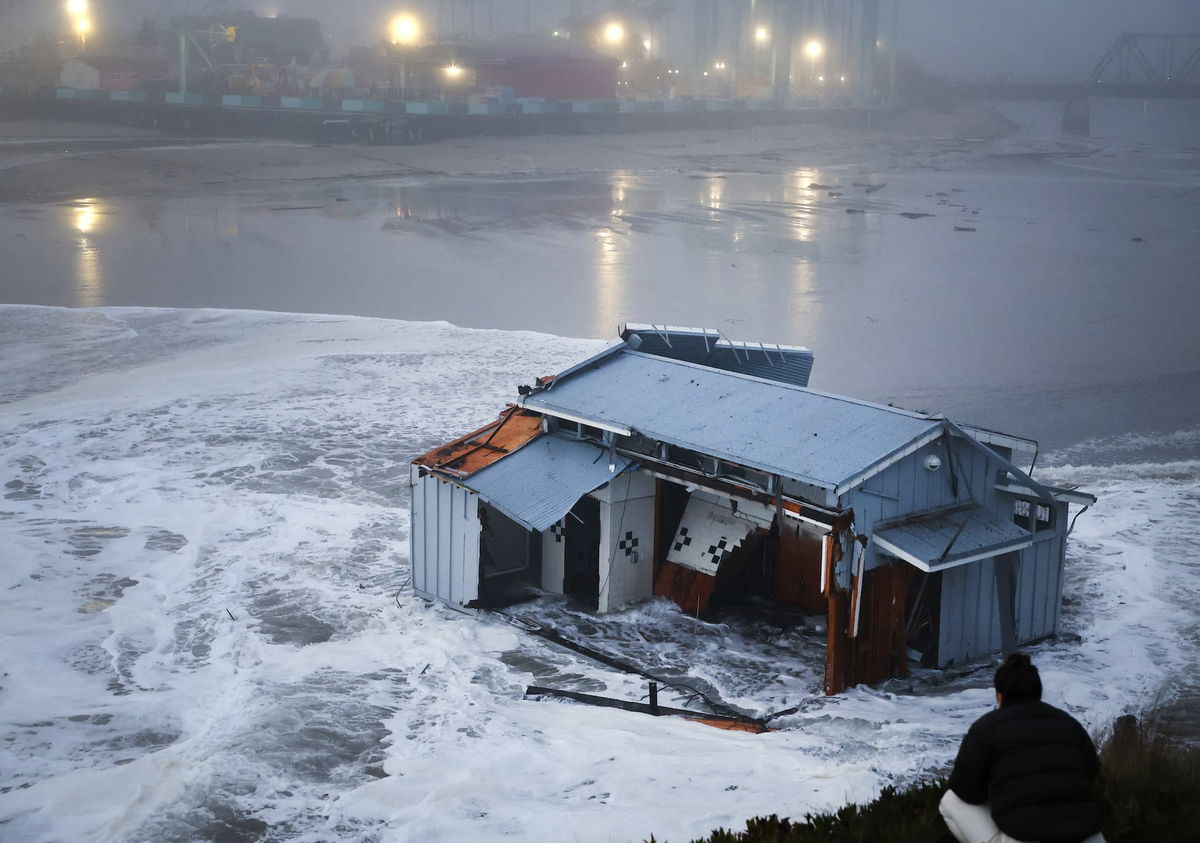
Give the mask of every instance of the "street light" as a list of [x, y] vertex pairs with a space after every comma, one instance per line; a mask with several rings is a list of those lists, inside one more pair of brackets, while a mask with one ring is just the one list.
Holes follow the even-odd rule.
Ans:
[[768, 28], [760, 25], [756, 28], [754, 36], [756, 44], [766, 44], [770, 39], [770, 32]]
[[806, 43], [804, 50], [806, 54], [810, 57], [811, 63], [811, 76], [816, 77], [816, 65], [817, 59], [823, 54], [823, 46], [821, 42], [817, 40], [811, 40]]
[[88, 4], [87, 0], [67, 0], [66, 5], [66, 10], [71, 16], [76, 18], [84, 16], [88, 10]]
[[419, 20], [413, 15], [409, 13], [401, 13], [393, 18], [390, 25], [391, 42], [397, 45], [412, 46], [418, 43], [421, 37], [421, 28]]
[[81, 53], [86, 48], [86, 38], [92, 29], [92, 24], [89, 18], [83, 17], [79, 17], [74, 20], [75, 33], [79, 36]]
[[449, 78], [454, 79], [458, 79], [463, 74], [463, 68], [455, 64], [451, 64], [444, 69], [444, 71]]
[[619, 45], [625, 40], [625, 30], [622, 24], [614, 21], [607, 24], [603, 31], [603, 38], [609, 44], [614, 46]]

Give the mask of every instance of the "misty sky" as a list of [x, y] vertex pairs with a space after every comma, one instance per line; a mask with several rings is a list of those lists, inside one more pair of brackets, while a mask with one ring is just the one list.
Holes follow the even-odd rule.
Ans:
[[967, 75], [1004, 73], [1017, 78], [1082, 78], [1119, 34], [1125, 31], [1200, 35], [1200, 0], [902, 0], [901, 48], [933, 70]]

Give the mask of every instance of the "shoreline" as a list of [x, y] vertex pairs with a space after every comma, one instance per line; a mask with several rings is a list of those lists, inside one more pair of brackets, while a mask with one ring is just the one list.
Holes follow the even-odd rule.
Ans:
[[688, 129], [612, 134], [453, 137], [414, 146], [345, 145], [238, 138], [188, 138], [143, 128], [32, 119], [7, 121], [0, 130], [0, 203], [51, 203], [80, 198], [163, 197], [355, 179], [381, 179], [426, 176], [458, 177], [469, 176], [507, 177], [579, 175], [617, 170], [656, 170], [782, 173], [800, 167], [850, 165], [878, 158], [889, 159], [888, 168], [903, 168], [906, 162], [941, 146], [952, 151], [966, 143], [980, 146], [1016, 131], [1016, 125], [981, 103], [963, 103], [954, 114], [910, 109], [880, 117], [869, 130], [847, 129], [821, 123], [753, 126], [742, 129]]

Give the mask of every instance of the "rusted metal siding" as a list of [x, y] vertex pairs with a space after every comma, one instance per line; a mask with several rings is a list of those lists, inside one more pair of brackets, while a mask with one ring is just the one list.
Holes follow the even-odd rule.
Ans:
[[412, 518], [410, 546], [414, 590], [421, 596], [465, 607], [478, 598], [479, 576], [480, 523], [478, 516], [479, 499], [476, 494], [453, 483], [414, 469], [417, 474], [412, 485]]

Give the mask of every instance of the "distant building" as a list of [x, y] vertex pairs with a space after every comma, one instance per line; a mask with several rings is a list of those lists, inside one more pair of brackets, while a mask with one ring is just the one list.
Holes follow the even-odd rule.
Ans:
[[411, 558], [416, 592], [467, 610], [504, 604], [536, 591], [568, 595], [601, 612], [658, 595], [672, 599], [687, 613], [703, 614], [723, 602], [766, 601], [827, 617], [826, 693], [905, 674], [910, 659], [941, 668], [1045, 638], [1058, 630], [1069, 504], [1090, 505], [1096, 499], [1080, 491], [1045, 486], [1027, 474], [1038, 450], [1034, 441], [806, 388], [813, 359], [808, 349], [735, 343], [712, 331], [627, 325], [619, 344], [552, 377], [539, 378], [497, 421], [419, 457], [412, 465]]
[[[509, 45], [489, 43], [456, 44], [448, 43], [418, 48], [389, 47], [385, 60], [388, 70], [371, 66], [369, 73], [387, 84], [398, 98], [419, 99], [434, 98], [461, 99], [473, 94], [502, 89], [515, 97], [564, 100], [592, 100], [615, 99], [618, 86], [618, 60], [567, 44], [554, 48], [518, 43]], [[366, 61], [357, 65], [366, 69]]]
[[491, 55], [482, 57], [476, 66], [476, 81], [479, 88], [510, 87], [516, 97], [567, 100], [599, 100], [616, 98], [618, 85], [618, 60], [612, 57], [581, 50], [577, 51], [519, 48], [494, 50]]
[[[170, 27], [175, 30], [183, 29], [195, 36], [207, 37], [214, 54], [224, 63], [244, 65], [263, 59], [278, 66], [294, 63], [302, 65], [323, 65], [328, 63], [330, 51], [318, 19], [281, 16], [263, 18], [250, 11], [237, 11], [219, 16], [181, 16], [174, 18]], [[225, 34], [232, 28], [234, 34], [233, 41], [227, 41]]]
[[81, 55], [64, 63], [59, 75], [60, 87], [88, 90], [123, 91], [142, 90], [152, 83], [169, 79], [169, 69], [166, 60], [156, 59]]

